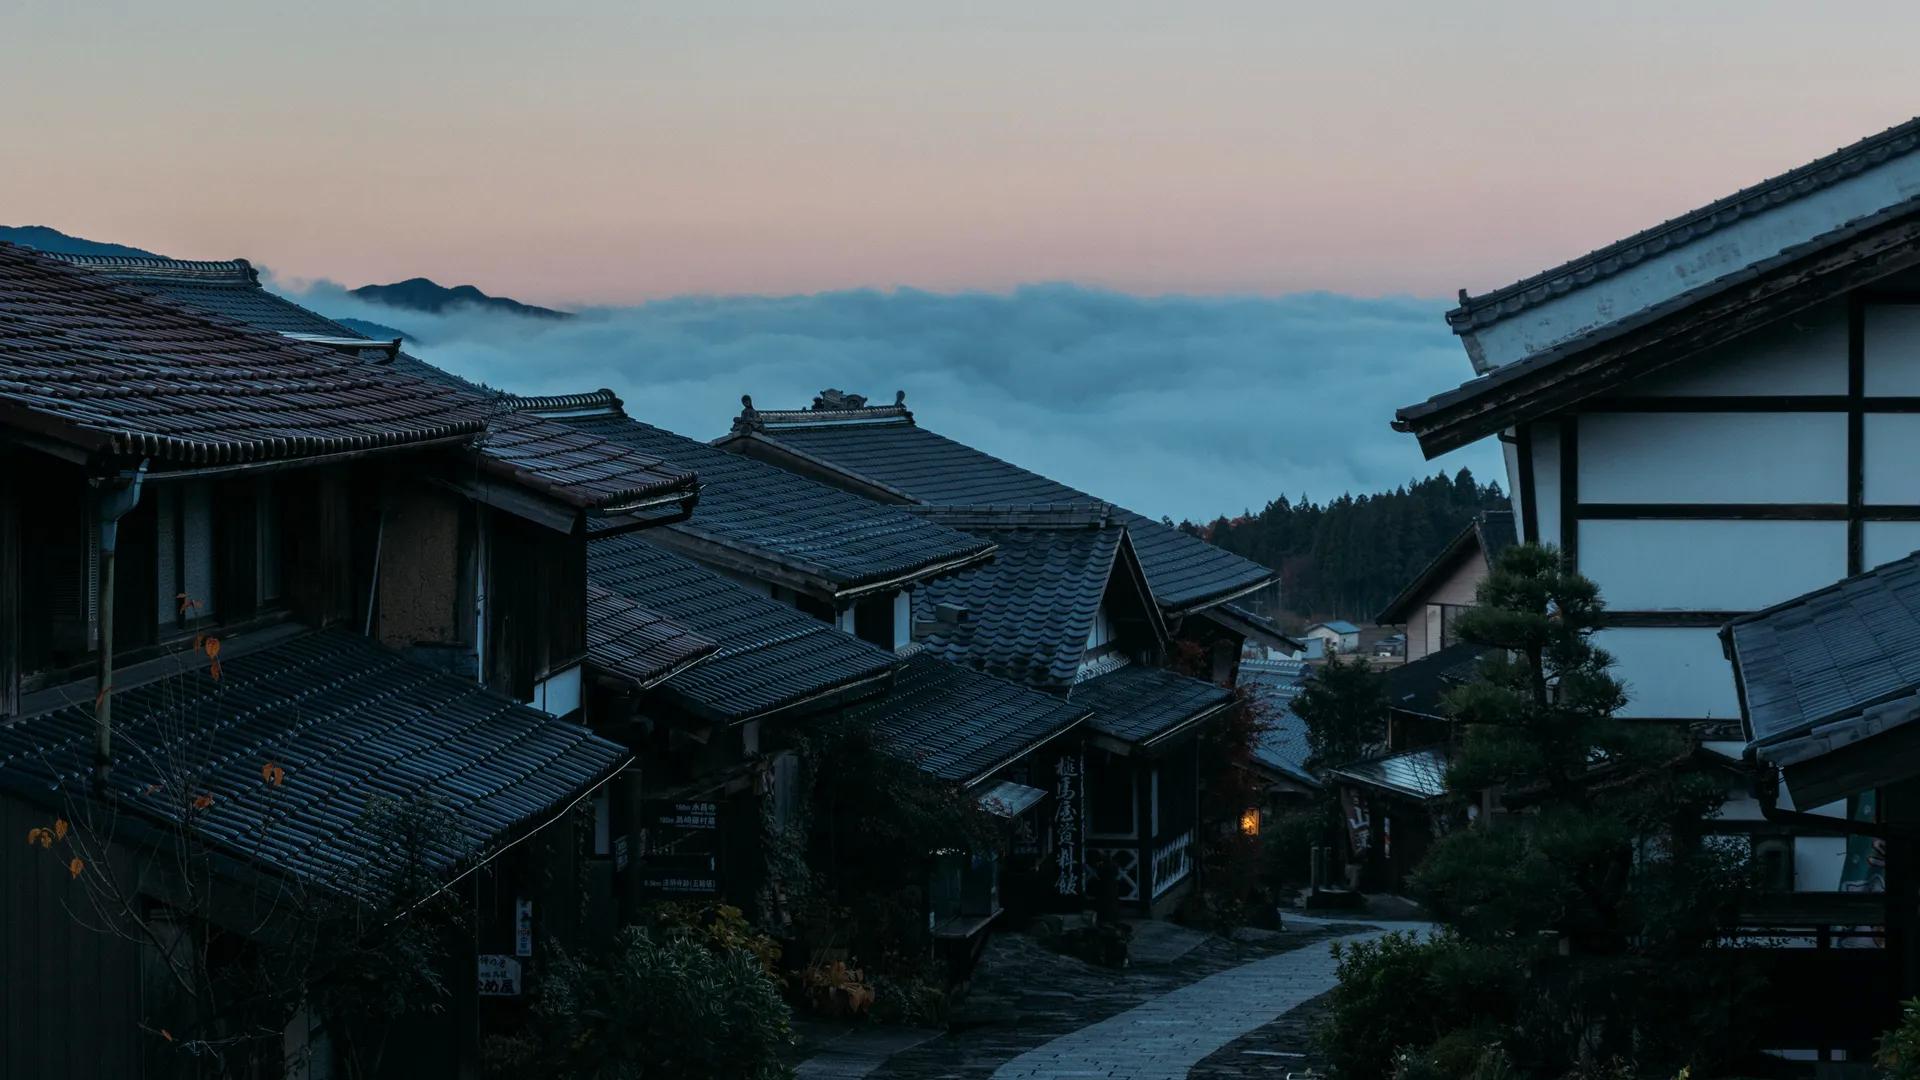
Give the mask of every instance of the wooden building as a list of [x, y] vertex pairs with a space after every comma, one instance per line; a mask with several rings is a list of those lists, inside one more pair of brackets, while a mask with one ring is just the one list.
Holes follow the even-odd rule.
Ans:
[[[239, 942], [277, 933], [295, 898], [350, 893], [371, 859], [361, 819], [373, 796], [430, 801], [452, 812], [452, 826], [420, 853], [423, 872], [458, 881], [473, 928], [472, 949], [448, 978], [455, 1000], [444, 1018], [408, 1026], [395, 1059], [410, 1076], [472, 1072], [485, 1013], [476, 976], [481, 956], [534, 964], [549, 941], [585, 941], [591, 929], [541, 885], [595, 854], [564, 811], [600, 795], [631, 754], [578, 724], [586, 640], [586, 531], [630, 532], [684, 515], [698, 490], [693, 473], [531, 416], [504, 415], [468, 388], [365, 362], [331, 344], [248, 330], [61, 261], [0, 244], [0, 818], [16, 831], [0, 866], [0, 1077], [164, 1075], [187, 1048], [160, 1034], [170, 1005], [162, 943], [115, 920], [136, 917], [190, 938]], [[178, 846], [187, 842], [235, 898], [229, 907], [196, 906]], [[323, 1019], [288, 1016], [284, 1053], [326, 1064]], [[275, 1041], [247, 1052], [264, 1072], [286, 1064]], [[43, 827], [45, 843], [24, 847], [16, 838]]]
[[[1555, 544], [1601, 588], [1610, 615], [1596, 642], [1612, 654], [1631, 695], [1624, 716], [1688, 726], [1723, 760], [1739, 760], [1747, 744], [1739, 689], [1718, 632], [1721, 626], [1898, 558], [1920, 546], [1920, 482], [1909, 463], [1920, 440], [1920, 270], [1920, 120], [1894, 128], [1541, 274], [1480, 296], [1465, 295], [1448, 317], [1478, 377], [1458, 388], [1399, 411], [1395, 426], [1415, 434], [1429, 456], [1490, 436], [1502, 440], [1520, 539]], [[1778, 805], [1800, 815], [1786, 820], [1749, 797], [1730, 802], [1722, 821], [1790, 872], [1795, 925], [1829, 932], [1857, 921], [1859, 906], [1843, 889], [1853, 793], [1818, 787], [1796, 798], [1789, 779]], [[1840, 669], [1881, 664], [1880, 642], [1834, 638], [1794, 662]]]
[[[1243, 648], [1250, 638], [1291, 650], [1298, 645], [1233, 602], [1271, 588], [1274, 573], [1191, 537], [919, 427], [900, 395], [891, 406], [869, 406], [862, 397], [828, 390], [807, 409], [774, 412], [747, 407], [720, 446], [994, 542], [993, 562], [922, 586], [911, 599], [915, 637], [943, 659], [1060, 696], [1091, 711], [1085, 730], [1080, 804], [1055, 807], [1083, 820], [1057, 823], [1059, 837], [1083, 836], [1081, 851], [1060, 850], [1057, 893], [1077, 902], [1098, 874], [1111, 876], [1123, 901], [1148, 912], [1166, 910], [1190, 888], [1201, 830], [1238, 824], [1200, 821], [1199, 733], [1233, 705], [1232, 687]], [[1210, 677], [1198, 680], [1165, 669], [1174, 653]]]

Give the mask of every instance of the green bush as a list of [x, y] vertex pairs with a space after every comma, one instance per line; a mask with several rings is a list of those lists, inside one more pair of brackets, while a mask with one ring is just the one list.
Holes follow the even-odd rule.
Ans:
[[1332, 945], [1339, 984], [1330, 992], [1328, 1016], [1315, 1037], [1334, 1074], [1344, 1080], [1413, 1080], [1430, 1075], [1465, 1076], [1480, 1069], [1481, 1060], [1498, 1042], [1524, 989], [1522, 968], [1497, 962], [1448, 933], [1421, 938], [1406, 933], [1391, 933], [1374, 940]]
[[1882, 1036], [1874, 1060], [1886, 1080], [1920, 1080], [1920, 997], [1904, 1002], [1901, 1023]]
[[687, 932], [667, 932], [656, 938], [638, 927], [628, 927], [605, 954], [590, 961], [558, 957], [534, 993], [534, 1030], [541, 1049], [537, 1062], [546, 1075], [604, 1080], [706, 1080], [711, 1077], [774, 1080], [792, 1075], [781, 1055], [793, 1045], [789, 1010], [756, 955], [742, 949], [715, 949]]

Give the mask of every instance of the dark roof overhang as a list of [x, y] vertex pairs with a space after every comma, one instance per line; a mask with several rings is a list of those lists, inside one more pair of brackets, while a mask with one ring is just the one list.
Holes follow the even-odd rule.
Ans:
[[1652, 373], [1780, 319], [1920, 263], [1920, 197], [1864, 218], [1586, 336], [1501, 367], [1455, 389], [1397, 411], [1393, 428], [1415, 434], [1428, 459], [1521, 423], [1557, 412], [1624, 382]]

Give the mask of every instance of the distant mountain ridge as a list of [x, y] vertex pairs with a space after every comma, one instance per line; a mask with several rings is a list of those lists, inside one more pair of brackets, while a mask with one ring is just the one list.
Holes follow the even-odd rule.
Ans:
[[51, 253], [97, 256], [136, 257], [159, 257], [155, 252], [124, 245], [93, 241], [70, 235], [50, 227], [39, 225], [22, 226], [0, 226], [0, 241]]
[[512, 314], [555, 319], [571, 317], [571, 313], [525, 304], [509, 298], [490, 296], [472, 285], [443, 286], [423, 276], [385, 285], [368, 285], [351, 290], [351, 294], [361, 299], [392, 307], [438, 314], [452, 308], [468, 305]]

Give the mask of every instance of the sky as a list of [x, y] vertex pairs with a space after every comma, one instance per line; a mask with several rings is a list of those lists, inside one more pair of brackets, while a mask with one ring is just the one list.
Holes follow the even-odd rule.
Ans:
[[[269, 3], [14, 0], [0, 14], [0, 36], [15, 44], [0, 67], [1, 224], [40, 224], [188, 258], [252, 257], [294, 288], [430, 277], [557, 307], [605, 309], [599, 328], [683, 325], [684, 304], [709, 303], [707, 341], [758, 341], [766, 311], [807, 307], [836, 329], [804, 340], [777, 385], [792, 396], [810, 379], [887, 392], [922, 361], [833, 361], [926, 328], [846, 326], [847, 297], [894, 297], [887, 314], [941, 307], [957, 334], [990, 296], [1013, 326], [1036, 326], [1062, 295], [1134, 301], [1119, 323], [1144, 333], [1182, 319], [1222, 319], [1214, 329], [999, 342], [997, 355], [954, 346], [944, 379], [1005, 388], [1009, 401], [1120, 399], [1101, 383], [1185, 383], [1188, 398], [1103, 414], [1167, 443], [1210, 425], [1232, 428], [1218, 452], [1298, 470], [1301, 486], [1392, 485], [1425, 468], [1409, 439], [1386, 430], [1390, 409], [1458, 383], [1469, 371], [1438, 315], [1457, 288], [1484, 291], [1618, 238], [1907, 118], [1920, 6], [1896, 3], [1379, 1], [1366, 4], [1101, 0], [819, 2]], [[621, 345], [634, 390], [685, 379], [642, 343]], [[679, 355], [720, 379], [700, 393], [719, 402], [752, 387], [707, 351]], [[1038, 453], [1065, 423], [1056, 412], [994, 449]], [[1190, 342], [1231, 338], [1261, 354], [1229, 362]], [[1206, 493], [1226, 513], [1278, 493], [1252, 484], [1241, 498]], [[943, 428], [1016, 426], [943, 407]], [[1161, 494], [1166, 513], [1184, 513], [1201, 495]], [[502, 384], [558, 377], [508, 364]], [[1034, 464], [1061, 475], [1075, 463], [1051, 456]]]

